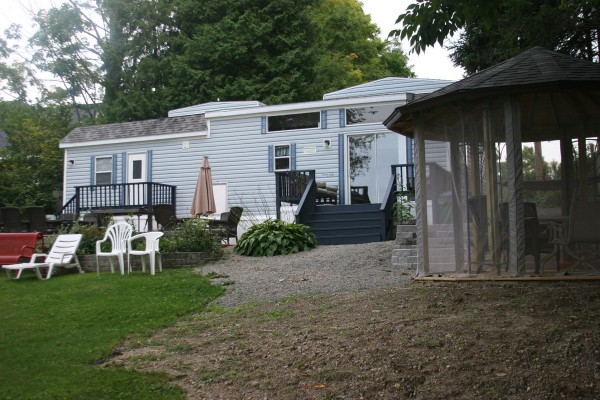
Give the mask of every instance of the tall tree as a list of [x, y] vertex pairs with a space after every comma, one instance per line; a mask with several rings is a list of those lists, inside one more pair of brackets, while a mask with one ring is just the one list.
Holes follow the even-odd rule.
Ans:
[[166, 115], [169, 109], [220, 99], [235, 100], [260, 100], [271, 104], [318, 99], [324, 92], [391, 75], [412, 76], [406, 57], [397, 41], [383, 41], [378, 38], [378, 29], [363, 12], [358, 0], [207, 0], [201, 3], [195, 0], [70, 0], [60, 8], [38, 13], [36, 20], [41, 27], [30, 43], [38, 48], [35, 59], [37, 66], [60, 77], [73, 103], [83, 98], [92, 106], [102, 99], [102, 114], [107, 122], [153, 118]]
[[24, 102], [27, 100], [27, 85], [39, 83], [34, 78], [33, 71], [29, 68], [24, 60], [19, 60], [12, 58], [13, 55], [18, 48], [17, 44], [11, 42], [21, 40], [20, 25], [13, 24], [4, 32], [5, 38], [0, 38], [0, 93], [3, 97]]
[[316, 92], [320, 94], [372, 80], [388, 76], [399, 76], [410, 77], [415, 76], [408, 65], [408, 57], [404, 54], [398, 40], [382, 41], [379, 37], [379, 28], [371, 22], [370, 17], [364, 14], [361, 4], [355, 0], [325, 0], [313, 7], [312, 18], [318, 33], [318, 40], [315, 44], [318, 50], [318, 58], [315, 66], [316, 70]]
[[53, 191], [60, 191], [62, 186], [63, 155], [57, 144], [64, 137], [70, 128], [71, 114], [71, 107], [63, 104], [29, 105], [19, 100], [9, 102], [0, 102], [0, 129], [7, 133], [8, 141], [8, 147], [0, 151], [0, 203], [4, 205], [24, 206], [29, 205], [40, 205], [45, 207], [48, 213], [54, 211], [59, 200], [53, 196]]
[[67, 97], [71, 99], [72, 104], [83, 103], [91, 107], [86, 108], [89, 117], [93, 117], [94, 106], [102, 100], [101, 69], [105, 36], [105, 29], [89, 17], [90, 13], [98, 10], [91, 4], [72, 0], [60, 7], [41, 11], [33, 18], [40, 28], [29, 41], [31, 46], [36, 48], [33, 58], [34, 65], [42, 71], [51, 73], [61, 81], [61, 87]]
[[315, 96], [311, 83], [314, 79], [315, 48], [311, 45], [316, 39], [316, 33], [308, 12], [308, 7], [317, 3], [317, 0], [209, 0], [201, 3], [187, 0], [178, 0], [176, 10], [176, 24], [181, 31], [173, 45], [172, 51], [175, 80], [171, 95], [180, 97], [179, 104], [188, 104], [219, 99], [236, 100], [258, 99], [270, 103], [278, 103], [311, 99]]
[[399, 16], [397, 22], [403, 24], [400, 29], [392, 31], [392, 35], [410, 39], [411, 50], [418, 53], [438, 43], [442, 44], [454, 34], [460, 34], [457, 42], [449, 46], [453, 62], [462, 67], [470, 74], [496, 64], [534, 46], [541, 46], [581, 58], [598, 61], [599, 53], [598, 31], [600, 27], [600, 12], [597, 0], [529, 0], [525, 1], [501, 0], [494, 2], [485, 2], [474, 0], [417, 0], [417, 2], [408, 6], [407, 11]]

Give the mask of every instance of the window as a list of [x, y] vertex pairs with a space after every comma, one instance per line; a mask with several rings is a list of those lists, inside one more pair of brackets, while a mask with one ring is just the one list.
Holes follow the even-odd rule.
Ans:
[[96, 157], [95, 162], [95, 184], [98, 185], [112, 184], [113, 162], [112, 156], [108, 156], [106, 157]]
[[291, 158], [290, 145], [275, 145], [274, 148], [274, 159], [275, 171], [279, 171], [290, 170]]
[[136, 180], [138, 180], [142, 179], [142, 160], [133, 160], [132, 165], [132, 178]]
[[382, 106], [370, 106], [346, 109], [346, 124], [348, 125], [364, 123], [382, 123], [386, 118], [392, 114], [396, 107], [396, 105], [384, 105]]
[[309, 113], [289, 114], [273, 116], [268, 116], [268, 132], [279, 131], [301, 129], [318, 128], [320, 125], [320, 112], [311, 112]]

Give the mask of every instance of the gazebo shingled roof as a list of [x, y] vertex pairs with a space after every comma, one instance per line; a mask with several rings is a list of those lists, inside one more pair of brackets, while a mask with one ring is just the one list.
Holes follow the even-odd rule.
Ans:
[[[553, 103], [553, 109], [560, 111], [560, 115], [549, 115], [547, 111], [540, 115], [540, 109], [524, 110], [524, 124], [531, 123], [533, 118], [537, 120], [551, 119], [554, 124], [564, 128], [584, 119], [600, 130], [600, 117], [597, 113], [600, 102], [600, 97], [588, 96], [591, 91], [600, 92], [600, 64], [575, 58], [539, 47], [534, 47], [508, 60], [454, 83], [398, 108], [384, 123], [393, 130], [412, 136], [412, 113], [443, 104], [478, 99], [484, 97], [507, 94], [527, 94], [535, 92], [537, 96], [546, 93], [573, 93], [582, 89], [587, 93], [586, 98], [561, 99], [553, 98], [547, 100]], [[559, 139], [557, 133], [548, 132], [549, 136], [545, 140]], [[545, 104], [544, 100], [535, 99], [537, 104]], [[593, 102], [592, 107], [586, 107], [586, 102]], [[527, 138], [527, 125], [522, 127]], [[524, 107], [531, 106], [525, 102]]]

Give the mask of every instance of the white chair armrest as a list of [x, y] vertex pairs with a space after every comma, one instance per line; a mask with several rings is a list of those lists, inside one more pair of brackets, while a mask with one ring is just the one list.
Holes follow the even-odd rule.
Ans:
[[144, 236], [144, 234], [139, 234], [133, 236], [128, 239], [127, 240], [127, 251], [130, 252], [132, 251], [132, 242], [137, 239], [145, 237]]
[[47, 254], [41, 253], [34, 253], [30, 259], [30, 262], [31, 264], [36, 263], [37, 258], [43, 257], [47, 257]]
[[61, 263], [65, 264], [65, 257], [74, 256], [77, 254], [73, 253], [63, 253], [61, 257]]
[[101, 253], [101, 244], [107, 241], [109, 239], [104, 239], [96, 241], [96, 254]]

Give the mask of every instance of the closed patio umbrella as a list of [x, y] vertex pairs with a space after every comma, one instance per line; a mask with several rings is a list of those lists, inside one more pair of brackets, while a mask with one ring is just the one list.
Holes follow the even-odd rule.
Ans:
[[216, 209], [213, 190], [211, 170], [207, 156], [204, 156], [192, 202], [190, 213], [193, 216], [200, 214], [207, 214], [214, 213]]

